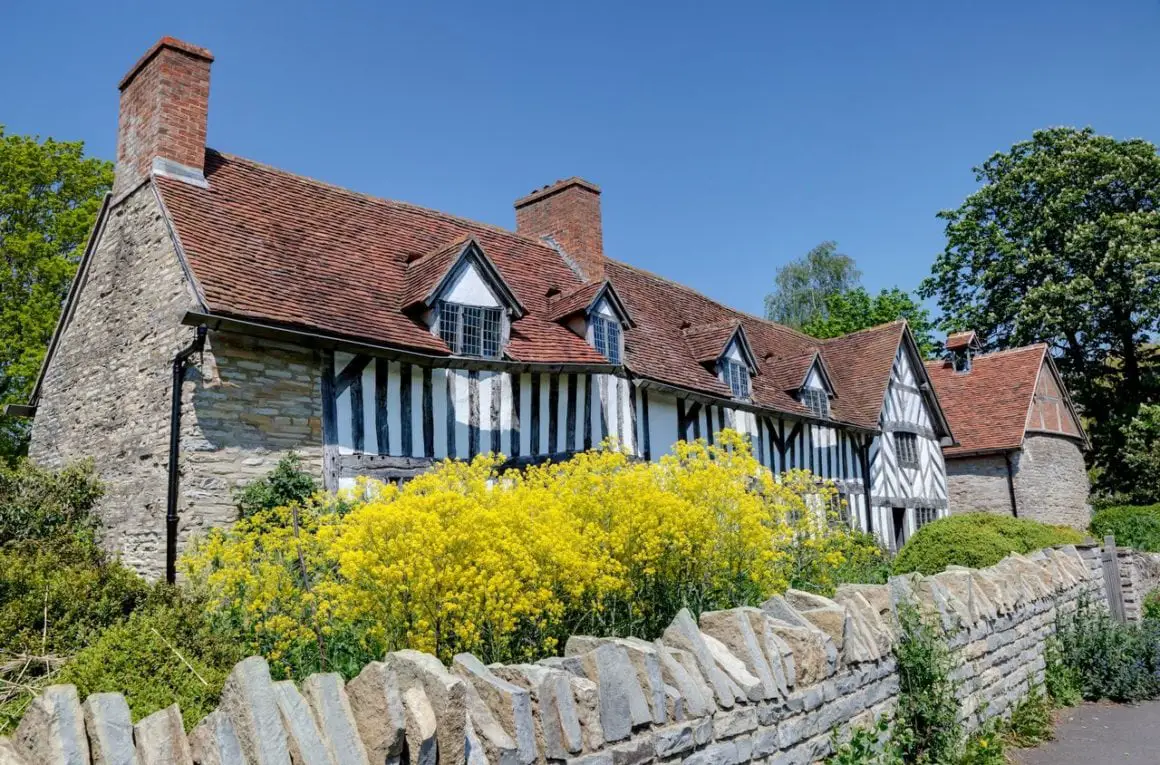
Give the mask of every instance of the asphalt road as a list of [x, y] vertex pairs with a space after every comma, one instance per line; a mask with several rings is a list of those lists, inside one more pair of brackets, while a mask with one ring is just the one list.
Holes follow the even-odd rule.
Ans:
[[1007, 749], [1012, 761], [1018, 765], [1100, 765], [1105, 762], [1119, 765], [1157, 765], [1160, 761], [1160, 700], [1131, 706], [1107, 703], [1086, 703], [1074, 708], [1062, 710], [1057, 721], [1054, 740], [1034, 749], [1022, 750]]

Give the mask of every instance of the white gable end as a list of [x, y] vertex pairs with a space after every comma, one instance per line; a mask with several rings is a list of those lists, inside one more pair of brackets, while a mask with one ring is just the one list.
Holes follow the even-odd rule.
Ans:
[[466, 262], [449, 284], [442, 297], [450, 302], [474, 306], [489, 307], [499, 307], [503, 305], [487, 285], [472, 263]]
[[804, 387], [825, 390], [826, 386], [816, 361], [815, 361], [810, 370], [805, 380]]
[[597, 315], [603, 316], [615, 321], [619, 321], [619, 317], [612, 308], [607, 298], [603, 298], [593, 307], [592, 312]]
[[739, 347], [738, 343], [735, 338], [729, 345], [723, 355], [724, 358], [742, 364], [746, 364], [744, 355]]

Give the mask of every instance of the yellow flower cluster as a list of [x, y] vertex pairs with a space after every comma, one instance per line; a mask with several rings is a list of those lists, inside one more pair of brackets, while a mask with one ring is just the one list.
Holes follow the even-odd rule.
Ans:
[[682, 606], [697, 611], [755, 603], [791, 585], [806, 583], [822, 591], [833, 586], [833, 572], [850, 559], [879, 554], [872, 541], [836, 522], [836, 489], [801, 470], [775, 477], [755, 460], [743, 435], [726, 430], [715, 445], [679, 442], [671, 454], [654, 463], [639, 462], [610, 444], [561, 463], [500, 472], [501, 456], [482, 456], [469, 463], [447, 461], [401, 488], [366, 482], [345, 498], [321, 498], [306, 507], [259, 514], [226, 531], [215, 531], [184, 559], [186, 574], [209, 593], [215, 614], [252, 637], [255, 646], [291, 674], [326, 663], [352, 666], [394, 648], [413, 647], [445, 657], [468, 650], [488, 661], [530, 659], [552, 652], [569, 633], [656, 635]]

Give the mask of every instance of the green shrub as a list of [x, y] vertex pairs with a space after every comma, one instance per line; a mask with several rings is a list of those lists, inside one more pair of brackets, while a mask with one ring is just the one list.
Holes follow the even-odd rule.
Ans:
[[1005, 741], [1016, 747], [1031, 747], [1054, 738], [1051, 710], [1051, 701], [1040, 687], [1032, 687], [1029, 693], [1016, 704], [1006, 725]]
[[90, 539], [96, 528], [96, 522], [91, 513], [92, 508], [104, 491], [96, 478], [89, 463], [82, 463], [57, 471], [45, 470], [25, 460], [10, 466], [0, 462], [0, 545], [13, 541], [49, 539], [61, 535], [71, 535]]
[[1151, 621], [1160, 621], [1160, 589], [1153, 589], [1146, 594], [1143, 601], [1143, 619]]
[[250, 483], [235, 494], [234, 500], [241, 518], [248, 518], [257, 513], [306, 501], [320, 489], [313, 476], [300, 469], [300, 457], [292, 452], [282, 458], [274, 469], [266, 476]]
[[17, 542], [0, 548], [0, 651], [9, 654], [50, 654], [66, 656], [86, 646], [105, 628], [121, 622], [147, 599], [151, 586], [130, 569], [110, 560], [90, 542], [64, 538], [53, 542]]
[[788, 565], [790, 571], [789, 586], [829, 597], [833, 595], [838, 585], [844, 583], [871, 584], [885, 584], [890, 574], [890, 556], [875, 536], [855, 529], [847, 531], [843, 528], [843, 533], [818, 536], [808, 544], [789, 545], [787, 552], [791, 560]]
[[1080, 531], [1064, 526], [1052, 526], [1029, 520], [985, 513], [973, 513], [946, 517], [923, 526], [900, 550], [893, 563], [894, 574], [918, 572], [928, 575], [940, 573], [950, 564], [979, 568], [994, 565], [1012, 552], [1025, 553], [1054, 545], [1083, 543], [1085, 537]]
[[858, 727], [851, 731], [848, 740], [842, 742], [841, 729], [837, 725], [831, 733], [831, 747], [834, 753], [825, 760], [825, 765], [903, 765], [902, 753], [898, 743], [895, 739], [890, 721], [886, 716], [881, 716], [874, 727]]
[[1075, 612], [1057, 619], [1056, 634], [1063, 662], [1079, 681], [1083, 696], [1091, 700], [1106, 698], [1114, 701], [1131, 702], [1160, 697], [1160, 622], [1148, 619], [1138, 624], [1118, 623], [1111, 618], [1106, 610], [1082, 600]]
[[1059, 639], [1053, 636], [1047, 642], [1045, 656], [1044, 686], [1050, 700], [1056, 707], [1069, 707], [1078, 704], [1082, 699], [1082, 681], [1077, 670], [1064, 662]]
[[899, 693], [895, 716], [894, 740], [901, 750], [904, 762], [925, 763], [951, 763], [957, 761], [962, 747], [963, 731], [958, 719], [959, 708], [952, 673], [955, 662], [939, 628], [923, 617], [913, 605], [900, 604], [897, 611], [900, 629], [894, 650], [899, 676]]
[[1150, 552], [1160, 552], [1160, 504], [1146, 506], [1114, 506], [1099, 510], [1093, 516], [1090, 527], [1092, 533], [1098, 540], [1110, 534], [1115, 536], [1117, 545]]
[[180, 705], [188, 730], [216, 707], [225, 678], [234, 665], [244, 657], [241, 641], [235, 636], [209, 623], [205, 616], [205, 604], [178, 590], [166, 587], [158, 590], [145, 607], [133, 614], [123, 623], [105, 630], [97, 640], [76, 655], [62, 670], [56, 682], [76, 684], [81, 699], [98, 692], [115, 691], [125, 695], [135, 720], [175, 703]]
[[967, 738], [962, 753], [957, 759], [933, 760], [926, 760], [934, 765], [943, 765], [943, 763], [955, 763], [959, 765], [1006, 765], [1008, 761], [1004, 753], [1004, 745], [1003, 734], [1004, 727], [1002, 718], [995, 717], [989, 720]]

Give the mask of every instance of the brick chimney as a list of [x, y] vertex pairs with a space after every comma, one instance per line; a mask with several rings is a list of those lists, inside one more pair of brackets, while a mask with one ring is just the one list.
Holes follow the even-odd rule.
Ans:
[[155, 167], [162, 172], [203, 186], [210, 70], [213, 57], [210, 51], [170, 37], [163, 37], [145, 53], [120, 82], [120, 106], [114, 192], [114, 198], [118, 198], [146, 179]]
[[600, 281], [604, 279], [604, 258], [599, 187], [580, 178], [574, 177], [554, 183], [515, 201], [517, 233], [538, 238], [548, 237], [561, 248], [587, 281]]

